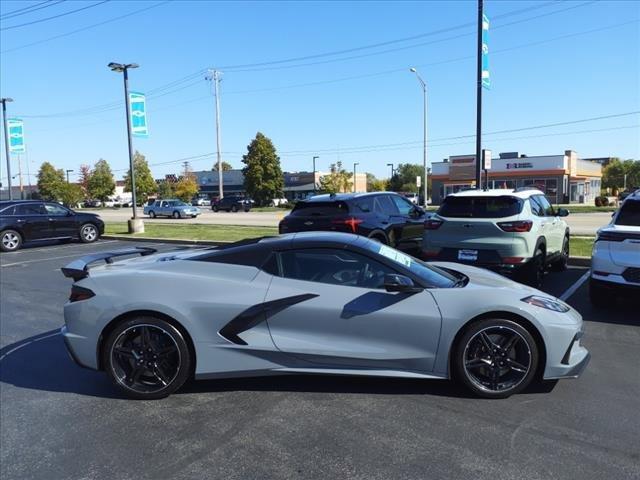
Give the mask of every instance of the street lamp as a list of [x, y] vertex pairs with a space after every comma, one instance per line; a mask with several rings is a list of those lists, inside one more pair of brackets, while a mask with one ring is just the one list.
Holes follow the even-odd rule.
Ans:
[[354, 178], [353, 185], [353, 191], [355, 194], [357, 190], [356, 187], [356, 168], [358, 164], [359, 166], [359, 162], [355, 162], [357, 163], [354, 163], [353, 172], [353, 180]]
[[394, 165], [393, 163], [389, 163], [386, 165], [391, 167], [391, 178], [393, 178], [395, 170], [394, 169]]
[[126, 117], [128, 144], [130, 171], [131, 186], [132, 194], [132, 203], [133, 217], [128, 222], [128, 227], [129, 233], [139, 233], [144, 232], [144, 226], [142, 218], [138, 220], [136, 206], [137, 208], [135, 177], [131, 131], [130, 112], [128, 84], [128, 69], [139, 68], [139, 65], [134, 63], [128, 64], [123, 64], [112, 62], [107, 65], [113, 71], [119, 73], [123, 73], [126, 113]]
[[317, 156], [313, 156], [313, 178], [314, 190], [314, 194], [315, 194], [317, 189], [316, 184], [316, 159], [318, 159], [321, 157]]
[[4, 130], [5, 150], [7, 166], [7, 176], [9, 196], [9, 200], [13, 200], [12, 188], [11, 179], [11, 174], [10, 155], [9, 148], [8, 129], [7, 124], [6, 103], [13, 102], [13, 98], [1, 98], [0, 101], [2, 104], [3, 122]]
[[409, 71], [415, 74], [422, 88], [423, 92], [423, 102], [424, 106], [423, 111], [423, 130], [424, 128], [423, 137], [423, 157], [424, 179], [424, 205], [425, 209], [427, 208], [428, 196], [427, 167], [427, 85], [420, 75], [417, 71], [413, 66]]
[[69, 173], [74, 172], [74, 170], [72, 169], [67, 169], [66, 172], [66, 178], [68, 184], [69, 182]]

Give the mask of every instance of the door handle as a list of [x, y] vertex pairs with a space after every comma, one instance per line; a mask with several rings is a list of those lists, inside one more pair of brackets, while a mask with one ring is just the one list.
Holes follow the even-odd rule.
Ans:
[[17, 222], [19, 223], [23, 223], [27, 220], [22, 219], [18, 219]]

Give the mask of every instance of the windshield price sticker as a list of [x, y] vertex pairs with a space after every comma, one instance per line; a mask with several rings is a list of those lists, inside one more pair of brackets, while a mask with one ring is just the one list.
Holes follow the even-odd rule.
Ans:
[[396, 250], [385, 245], [381, 245], [379, 252], [382, 255], [390, 259], [407, 267], [410, 267], [412, 263], [411, 257], [403, 253]]

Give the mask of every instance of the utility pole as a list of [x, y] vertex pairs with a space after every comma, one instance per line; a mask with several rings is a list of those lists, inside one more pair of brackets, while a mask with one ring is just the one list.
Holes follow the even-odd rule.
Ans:
[[353, 192], [355, 193], [357, 192], [356, 185], [356, 168], [359, 164], [357, 161], [355, 164], [354, 162], [353, 173]]
[[423, 91], [423, 158], [424, 180], [424, 208], [427, 209], [428, 197], [428, 186], [427, 177], [428, 173], [427, 166], [427, 85], [415, 68], [410, 68], [411, 72], [415, 73], [419, 81]]
[[315, 194], [317, 190], [316, 177], [316, 159], [321, 158], [318, 156], [313, 156], [313, 188], [314, 194]]
[[391, 176], [390, 180], [392, 179], [395, 173], [393, 172], [395, 172], [394, 168], [394, 164], [393, 163], [389, 163], [386, 165], [391, 167]]
[[69, 174], [70, 173], [75, 171], [72, 169], [67, 169], [66, 172], [66, 177], [67, 183], [70, 183]]
[[483, 13], [483, 0], [478, 0], [477, 53], [477, 83], [476, 87], [477, 105], [476, 131], [475, 174], [475, 189], [482, 189], [481, 180], [481, 143], [482, 121], [482, 47]]
[[18, 175], [19, 181], [20, 199], [24, 201], [24, 191], [22, 174], [21, 167], [21, 155], [18, 155]]
[[113, 72], [123, 73], [126, 113], [126, 117], [128, 144], [129, 159], [132, 196], [132, 204], [133, 216], [128, 222], [128, 227], [129, 233], [140, 233], [144, 232], [144, 224], [142, 220], [137, 218], [137, 203], [136, 192], [135, 175], [132, 140], [131, 129], [130, 107], [128, 85], [128, 69], [137, 68], [140, 66], [134, 63], [130, 64], [120, 64], [112, 62], [107, 65]]
[[215, 103], [216, 127], [216, 139], [217, 161], [219, 188], [219, 199], [224, 198], [223, 183], [223, 174], [222, 167], [221, 150], [220, 146], [221, 142], [220, 135], [220, 117], [219, 94], [220, 72], [216, 70], [209, 70], [209, 75], [207, 75], [206, 79], [213, 82], [214, 87]]
[[2, 104], [3, 121], [4, 133], [5, 147], [5, 151], [7, 166], [7, 179], [9, 195], [9, 200], [13, 200], [11, 176], [10, 154], [9, 145], [8, 129], [7, 125], [6, 102], [13, 102], [13, 98], [1, 98], [0, 101]]

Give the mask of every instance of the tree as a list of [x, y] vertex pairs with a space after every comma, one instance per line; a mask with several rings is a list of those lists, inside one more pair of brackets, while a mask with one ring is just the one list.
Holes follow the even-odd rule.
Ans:
[[105, 202], [108, 198], [114, 194], [116, 184], [110, 167], [107, 161], [103, 159], [99, 159], [95, 164], [87, 183], [87, 188], [90, 198], [99, 200]]
[[330, 173], [321, 177], [320, 180], [320, 188], [323, 192], [330, 193], [351, 192], [353, 183], [352, 180], [353, 172], [348, 172], [342, 168], [342, 164], [339, 160], [338, 162], [330, 165]]
[[39, 194], [43, 200], [52, 201], [56, 201], [60, 198], [61, 191], [65, 183], [65, 172], [61, 169], [56, 169], [50, 162], [44, 162], [40, 168], [37, 176], [38, 180], [37, 183]]
[[284, 177], [280, 165], [280, 158], [276, 155], [276, 150], [271, 140], [260, 132], [258, 132], [247, 148], [247, 154], [243, 156], [242, 162], [246, 165], [242, 170], [244, 177], [244, 183], [245, 189], [248, 195], [255, 200], [258, 205], [266, 205], [270, 203], [272, 199], [281, 197], [284, 186]]
[[[149, 195], [155, 193], [157, 190], [157, 185], [152, 175], [147, 162], [145, 156], [136, 151], [134, 155], [133, 162], [135, 174], [136, 192], [136, 199], [138, 203], [145, 203]], [[125, 183], [124, 192], [132, 192], [131, 184], [130, 168], [124, 178]]]
[[181, 177], [175, 186], [175, 196], [183, 201], [188, 202], [196, 196], [199, 190], [199, 186], [197, 182], [197, 178], [186, 164], [185, 168]]
[[157, 189], [158, 197], [162, 199], [172, 198], [174, 195], [174, 184], [166, 180], [158, 182], [158, 187]]
[[72, 183], [63, 183], [60, 189], [59, 196], [60, 201], [66, 206], [72, 208], [76, 207], [85, 197], [81, 185]]
[[79, 167], [80, 173], [79, 172], [80, 178], [79, 184], [82, 190], [83, 198], [86, 199], [90, 198], [89, 191], [89, 183], [91, 175], [91, 171], [89, 165], [83, 164]]
[[621, 189], [625, 186], [625, 174], [626, 176], [626, 184], [629, 189], [640, 185], [640, 161], [630, 159], [623, 161], [614, 157], [603, 170], [602, 184], [602, 188]]
[[[222, 167], [222, 171], [228, 171], [233, 170], [233, 169], [232, 165], [227, 162], [223, 161], [221, 163]], [[217, 172], [218, 170], [218, 166], [217, 161], [214, 165], [212, 170]]]
[[425, 179], [424, 173], [424, 169], [421, 165], [415, 164], [410, 164], [399, 164], [394, 174], [389, 183], [389, 189], [393, 191], [402, 192], [417, 192], [418, 188], [416, 182], [416, 177], [420, 176], [423, 183]]

